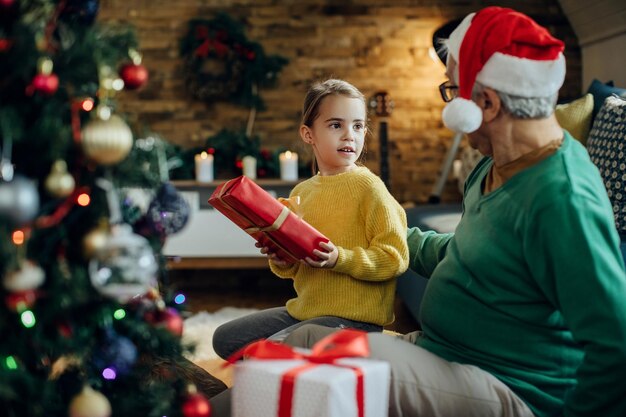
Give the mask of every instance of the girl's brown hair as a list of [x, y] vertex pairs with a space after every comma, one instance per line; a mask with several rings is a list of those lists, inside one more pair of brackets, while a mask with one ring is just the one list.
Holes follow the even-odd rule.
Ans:
[[367, 112], [366, 101], [364, 95], [355, 87], [351, 84], [345, 81], [337, 79], [329, 79], [322, 82], [317, 82], [312, 85], [305, 96], [302, 115], [302, 123], [310, 128], [319, 114], [319, 109], [321, 101], [327, 96], [332, 94], [346, 96], [352, 98], [360, 99], [364, 104]]

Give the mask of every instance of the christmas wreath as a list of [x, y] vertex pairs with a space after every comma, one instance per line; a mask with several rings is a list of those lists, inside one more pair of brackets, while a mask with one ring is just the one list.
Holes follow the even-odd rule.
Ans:
[[181, 54], [184, 60], [184, 67], [187, 89], [197, 98], [211, 103], [218, 100], [226, 100], [250, 108], [263, 109], [264, 105], [259, 93], [259, 88], [273, 85], [281, 69], [288, 61], [283, 57], [276, 55], [267, 56], [261, 45], [246, 38], [242, 24], [223, 12], [210, 19], [194, 19], [190, 21], [188, 31], [181, 41]]

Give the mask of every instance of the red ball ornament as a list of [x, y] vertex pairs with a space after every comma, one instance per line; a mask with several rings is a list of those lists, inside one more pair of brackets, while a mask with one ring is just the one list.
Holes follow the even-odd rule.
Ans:
[[194, 394], [190, 394], [185, 401], [182, 406], [182, 412], [185, 417], [210, 417], [211, 413], [211, 409], [209, 401], [201, 394], [196, 393]]
[[149, 75], [148, 71], [142, 64], [127, 63], [122, 66], [119, 72], [119, 74], [123, 81], [126, 89], [133, 90], [137, 89], [144, 85], [148, 81]]
[[35, 93], [39, 93], [45, 96], [50, 96], [54, 94], [57, 90], [59, 85], [59, 80], [57, 74], [37, 74], [33, 79], [28, 89], [30, 94]]
[[178, 311], [172, 307], [168, 307], [161, 310], [160, 309], [147, 312], [145, 316], [145, 320], [159, 327], [163, 327], [176, 336], [182, 336], [183, 330], [184, 322]]

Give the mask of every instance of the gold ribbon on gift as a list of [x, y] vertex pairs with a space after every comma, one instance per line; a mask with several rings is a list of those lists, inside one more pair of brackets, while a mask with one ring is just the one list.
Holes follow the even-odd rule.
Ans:
[[245, 233], [252, 234], [259, 232], [269, 232], [278, 230], [282, 225], [289, 215], [290, 211], [288, 207], [284, 206], [281, 211], [281, 212], [275, 220], [270, 226], [264, 227], [252, 227], [244, 229]]
[[300, 208], [301, 201], [300, 196], [292, 196], [288, 198], [279, 197], [278, 200], [280, 203], [287, 207], [295, 214], [300, 218], [302, 218], [301, 207]]

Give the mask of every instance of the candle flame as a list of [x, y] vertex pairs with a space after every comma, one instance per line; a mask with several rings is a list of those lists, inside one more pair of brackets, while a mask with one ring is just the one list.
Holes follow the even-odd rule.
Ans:
[[285, 157], [286, 159], [290, 159], [292, 158], [292, 154], [291, 151], [286, 151], [285, 153]]
[[208, 156], [207, 152], [203, 151], [200, 155], [202, 159], [207, 159], [208, 157]]

